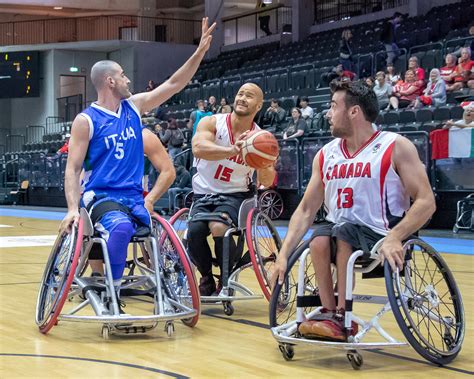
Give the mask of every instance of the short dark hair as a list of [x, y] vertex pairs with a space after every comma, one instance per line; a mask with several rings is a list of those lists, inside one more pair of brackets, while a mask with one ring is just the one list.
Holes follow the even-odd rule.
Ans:
[[309, 101], [308, 97], [301, 97], [300, 100], [301, 101], [309, 102]]
[[399, 12], [395, 12], [392, 18], [395, 19], [393, 18], [402, 17], [403, 15], [403, 14]]
[[357, 105], [361, 108], [366, 120], [373, 123], [379, 115], [379, 106], [375, 92], [365, 83], [361, 81], [355, 81], [351, 82], [347, 81], [331, 81], [331, 90], [333, 94], [338, 91], [345, 91], [345, 103], [346, 107], [349, 107]]
[[280, 100], [278, 99], [273, 98], [272, 97], [271, 102], [276, 103], [279, 107], [280, 105]]

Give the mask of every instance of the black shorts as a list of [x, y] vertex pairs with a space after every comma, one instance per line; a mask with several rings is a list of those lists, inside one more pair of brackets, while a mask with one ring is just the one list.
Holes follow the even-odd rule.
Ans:
[[240, 193], [224, 194], [211, 195], [193, 194], [193, 203], [190, 215], [190, 217], [200, 212], [207, 213], [211, 213], [216, 212], [225, 213], [229, 215], [234, 225], [238, 226], [238, 217], [241, 204], [246, 199], [253, 196], [250, 192], [238, 192]]
[[331, 242], [331, 256], [335, 259], [336, 249], [336, 240], [341, 240], [351, 245], [354, 251], [359, 250], [364, 250], [364, 258], [368, 258], [370, 251], [377, 242], [386, 236], [377, 233], [367, 227], [349, 223], [337, 224], [326, 221], [319, 224], [317, 224], [312, 236], [312, 239], [318, 236], [327, 236], [332, 237]]

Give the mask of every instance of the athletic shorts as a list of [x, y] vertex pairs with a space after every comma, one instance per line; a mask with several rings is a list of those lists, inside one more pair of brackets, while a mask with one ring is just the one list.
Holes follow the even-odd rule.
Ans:
[[377, 242], [386, 236], [377, 233], [367, 227], [348, 223], [337, 224], [326, 221], [316, 225], [312, 238], [319, 236], [325, 236], [332, 237], [331, 242], [331, 255], [334, 261], [336, 252], [336, 240], [341, 240], [351, 245], [354, 251], [359, 250], [364, 250], [364, 258], [368, 258], [370, 251]]
[[246, 199], [252, 196], [250, 192], [238, 192], [240, 193], [210, 195], [194, 194], [193, 197], [193, 203], [190, 216], [192, 216], [198, 213], [214, 213], [216, 212], [225, 213], [229, 215], [234, 225], [238, 226], [238, 217], [241, 204]]

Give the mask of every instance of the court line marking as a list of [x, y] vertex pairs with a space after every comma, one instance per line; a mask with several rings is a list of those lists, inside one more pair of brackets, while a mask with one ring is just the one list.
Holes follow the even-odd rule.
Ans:
[[[409, 361], [428, 365], [462, 373], [472, 375], [474, 375], [474, 371], [471, 371], [454, 367], [446, 366], [440, 366], [428, 361], [425, 361], [417, 359], [386, 352], [378, 349], [363, 349], [365, 351], [377, 354], [385, 355], [396, 358]], [[267, 330], [271, 329], [269, 325], [249, 320], [241, 319], [232, 319], [228, 317], [217, 315], [205, 311], [201, 314], [208, 316], [238, 323], [251, 326], [262, 328]]]
[[168, 371], [160, 369], [128, 363], [122, 362], [105, 360], [89, 358], [73, 357], [65, 356], [47, 355], [41, 354], [30, 354], [8, 353], [0, 353], [0, 356], [17, 357], [24, 357], [43, 358], [60, 359], [71, 360], [84, 361], [96, 363], [103, 363], [107, 364], [120, 366], [158, 373], [166, 375], [174, 378], [185, 379], [190, 377]]

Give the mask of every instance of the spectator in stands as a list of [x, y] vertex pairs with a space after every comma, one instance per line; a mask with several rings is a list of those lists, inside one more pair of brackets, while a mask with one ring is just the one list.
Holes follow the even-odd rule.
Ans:
[[285, 130], [283, 135], [283, 139], [289, 139], [296, 138], [301, 140], [305, 133], [307, 125], [306, 121], [302, 117], [302, 113], [299, 108], [295, 107], [291, 110], [292, 119], [289, 122], [288, 126]]
[[303, 119], [308, 120], [308, 119], [312, 119], [314, 114], [314, 110], [309, 105], [309, 101], [308, 97], [302, 97], [299, 104]]
[[196, 104], [197, 108], [198, 109], [194, 111], [190, 114], [190, 118], [188, 124], [188, 128], [193, 130], [192, 131], [192, 137], [195, 134], [197, 126], [199, 122], [203, 117], [212, 115], [212, 113], [205, 110], [205, 105], [204, 100], [198, 100]]
[[354, 71], [353, 64], [353, 60], [352, 53], [353, 49], [351, 40], [353, 36], [350, 29], [344, 29], [341, 38], [339, 46], [339, 63], [342, 64], [344, 70], [350, 71]]
[[456, 59], [455, 55], [451, 54], [447, 54], [445, 58], [445, 60], [446, 66], [440, 68], [440, 72], [441, 78], [445, 81], [446, 87], [446, 91], [449, 92], [453, 91], [453, 85], [455, 84], [454, 79], [456, 76], [457, 65], [456, 64]]
[[373, 89], [374, 85], [375, 87], [375, 82], [373, 78], [370, 76], [365, 79], [365, 83], [366, 83], [368, 87]]
[[418, 58], [415, 56], [413, 56], [409, 58], [408, 65], [408, 69], [414, 71], [416, 79], [420, 88], [424, 88], [425, 84], [425, 70], [419, 66]]
[[471, 58], [471, 50], [468, 46], [461, 49], [461, 57], [459, 58], [457, 67], [455, 72], [454, 81], [455, 83], [451, 86], [450, 90], [455, 91], [459, 90], [465, 87], [469, 88], [474, 89], [474, 62]]
[[322, 81], [326, 83], [328, 87], [329, 83], [336, 79], [340, 81], [353, 81], [356, 75], [356, 74], [350, 71], [344, 70], [342, 64], [339, 64], [336, 66], [330, 71], [321, 75], [321, 77]]
[[[267, 12], [262, 12], [258, 14], [258, 18], [261, 30], [266, 33], [267, 37], [268, 36], [272, 34], [269, 28], [270, 16]], [[257, 0], [256, 10], [257, 9], [261, 9], [266, 7], [266, 4], [261, 0]]]
[[387, 65], [393, 64], [400, 54], [399, 48], [397, 44], [397, 30], [401, 22], [402, 18], [402, 13], [396, 12], [391, 19], [387, 21], [384, 25], [380, 38], [384, 44], [387, 54]]
[[181, 163], [180, 160], [174, 162], [176, 174], [176, 178], [172, 186], [168, 189], [169, 207], [169, 213], [174, 214], [177, 209], [176, 199], [178, 195], [182, 193], [186, 194], [192, 191], [192, 182], [190, 173], [186, 169]]
[[427, 86], [424, 91], [422, 95], [415, 101], [415, 108], [421, 107], [422, 105], [431, 106], [441, 106], [446, 104], [446, 85], [444, 81], [441, 77], [439, 69], [432, 69], [430, 73], [430, 79]]
[[386, 78], [387, 82], [393, 86], [397, 85], [401, 80], [401, 78], [400, 73], [396, 72], [393, 64], [387, 64], [386, 73]]
[[151, 91], [157, 87], [157, 86], [153, 80], [149, 80], [147, 85], [146, 90], [147, 92]]
[[232, 112], [232, 108], [228, 103], [227, 99], [224, 97], [222, 97], [220, 101], [220, 104], [218, 108], [216, 113], [223, 113], [225, 114], [230, 113]]
[[407, 70], [405, 74], [405, 81], [400, 84], [396, 85], [393, 89], [392, 95], [390, 98], [390, 105], [396, 110], [400, 108], [405, 108], [409, 106], [413, 106], [416, 99], [422, 92], [413, 70]]
[[71, 136], [68, 132], [65, 136], [65, 141], [63, 145], [57, 152], [57, 156], [59, 156], [63, 154], [68, 154], [69, 148], [69, 144], [70, 136]]
[[217, 102], [215, 96], [210, 96], [208, 100], [207, 107], [206, 105], [206, 110], [207, 112], [211, 112], [213, 114], [217, 113]]
[[373, 89], [377, 97], [378, 103], [381, 110], [389, 108], [389, 99], [392, 93], [392, 87], [390, 83], [386, 81], [386, 76], [383, 71], [379, 71], [376, 75], [376, 81]]
[[160, 139], [161, 139], [162, 143], [166, 145], [168, 149], [168, 153], [173, 161], [177, 154], [181, 153], [184, 141], [185, 141], [184, 134], [178, 127], [176, 120], [172, 118], [168, 122], [168, 126], [165, 131], [162, 135]]
[[284, 131], [284, 122], [286, 117], [287, 111], [280, 106], [280, 100], [272, 98], [270, 107], [266, 111], [264, 117], [264, 123], [269, 124], [269, 128], [274, 132], [278, 133]]
[[452, 120], [453, 119], [447, 121], [445, 125], [443, 127], [444, 129], [448, 129], [452, 127], [463, 128], [469, 127], [474, 127], [474, 102], [470, 102], [464, 106], [463, 119], [461, 120], [456, 121]]

